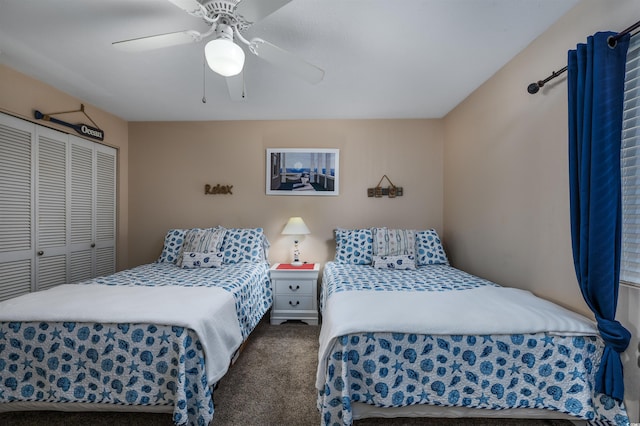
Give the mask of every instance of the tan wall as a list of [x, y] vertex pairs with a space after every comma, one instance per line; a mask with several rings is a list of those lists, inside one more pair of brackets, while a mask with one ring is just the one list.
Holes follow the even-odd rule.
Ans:
[[[129, 265], [133, 266], [155, 260], [160, 253], [163, 237], [167, 229], [219, 225], [230, 227], [263, 227], [272, 245], [269, 258], [273, 262], [291, 261], [292, 239], [279, 234], [290, 216], [302, 216], [312, 233], [301, 244], [302, 260], [324, 262], [334, 257], [333, 228], [340, 227], [390, 226], [413, 228], [433, 227], [442, 232], [442, 162], [443, 148], [441, 120], [366, 120], [302, 121], [163, 122], [130, 123], [130, 226]], [[265, 191], [266, 148], [339, 148], [340, 186], [338, 196], [266, 196]], [[376, 185], [384, 173], [395, 183], [404, 188], [404, 196], [395, 198], [367, 198], [366, 189]], [[233, 185], [233, 195], [204, 195], [204, 184]]]
[[[79, 109], [81, 103], [85, 103], [85, 111], [99, 126], [105, 133], [104, 144], [118, 149], [117, 178], [117, 201], [118, 205], [117, 222], [117, 269], [124, 269], [127, 265], [128, 249], [128, 122], [94, 107], [81, 100], [70, 96], [54, 88], [0, 64], [0, 111], [21, 118], [68, 133], [82, 137], [67, 127], [33, 118], [33, 111], [38, 110], [44, 113], [51, 113]], [[91, 124], [84, 114], [80, 113], [68, 114], [55, 117], [65, 121]]]
[[[579, 4], [461, 104], [445, 118], [444, 185], [444, 238], [450, 256], [455, 266], [505, 285], [523, 288], [588, 315], [589, 311], [580, 294], [574, 272], [571, 249], [569, 215], [567, 140], [567, 91], [565, 77], [555, 79], [535, 96], [526, 93], [528, 83], [543, 79], [566, 64], [567, 51], [597, 31], [620, 31], [636, 22], [640, 16], [640, 0], [601, 1], [585, 0]], [[638, 422], [638, 401], [640, 397], [640, 380], [636, 363], [640, 319], [638, 306], [638, 290], [622, 288], [620, 293], [619, 318], [632, 332], [634, 336], [629, 350], [625, 353], [626, 393], [633, 421]]]

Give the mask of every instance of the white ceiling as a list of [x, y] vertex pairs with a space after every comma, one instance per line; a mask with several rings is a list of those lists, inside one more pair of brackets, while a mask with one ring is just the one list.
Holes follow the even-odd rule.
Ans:
[[[191, 29], [203, 32], [209, 28], [202, 19], [191, 16], [166, 0], [0, 0], [0, 62], [128, 121], [161, 121], [362, 118], [439, 118], [445, 115], [580, 0], [294, 0], [248, 29], [245, 38], [260, 37], [324, 69], [324, 80], [314, 85], [286, 72], [247, 52], [244, 71], [247, 95], [245, 101], [230, 101], [225, 79], [203, 66], [203, 42], [138, 53], [120, 52], [110, 44], [115, 41]], [[207, 103], [202, 103], [204, 85]], [[523, 93], [529, 82], [523, 79]]]

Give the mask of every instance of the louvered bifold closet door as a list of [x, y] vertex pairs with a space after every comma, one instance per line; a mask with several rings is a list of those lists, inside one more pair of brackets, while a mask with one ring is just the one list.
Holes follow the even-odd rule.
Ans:
[[622, 256], [620, 277], [622, 281], [640, 286], [640, 36], [636, 36], [632, 38], [627, 54], [622, 137], [621, 163], [623, 204], [623, 217]]
[[33, 207], [32, 187], [33, 175], [32, 144], [34, 128], [33, 124], [5, 115], [0, 115], [0, 300], [4, 300], [30, 292], [34, 274], [33, 253], [34, 243], [33, 239], [32, 222], [34, 212]]
[[93, 277], [94, 250], [95, 246], [93, 230], [94, 213], [95, 209], [93, 196], [94, 192], [94, 143], [69, 135], [71, 192], [70, 197], [70, 282], [76, 282], [88, 279]]
[[38, 127], [36, 131], [36, 220], [36, 290], [43, 290], [67, 282], [67, 186], [67, 149], [68, 135], [57, 131], [42, 127]]
[[96, 229], [95, 241], [96, 245], [95, 256], [95, 276], [101, 276], [111, 274], [115, 272], [116, 213], [116, 150], [112, 148], [97, 144], [96, 149]]

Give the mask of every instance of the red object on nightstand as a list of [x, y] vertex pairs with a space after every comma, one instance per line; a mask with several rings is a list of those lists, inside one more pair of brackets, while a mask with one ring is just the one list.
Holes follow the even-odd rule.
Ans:
[[296, 266], [289, 264], [284, 264], [280, 263], [276, 268], [276, 269], [281, 270], [285, 269], [287, 270], [291, 269], [292, 270], [313, 270], [314, 268], [314, 263], [306, 263], [302, 265], [298, 266]]

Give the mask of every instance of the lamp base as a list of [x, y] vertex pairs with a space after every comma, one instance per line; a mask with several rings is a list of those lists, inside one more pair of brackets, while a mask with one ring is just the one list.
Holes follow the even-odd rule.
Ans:
[[293, 260], [295, 261], [291, 262], [291, 265], [297, 267], [302, 266], [304, 263], [298, 260]]

